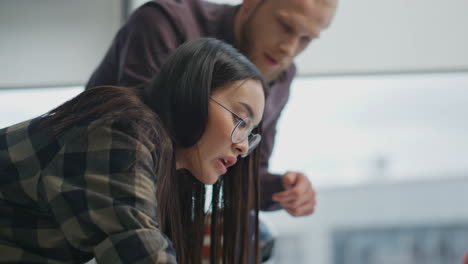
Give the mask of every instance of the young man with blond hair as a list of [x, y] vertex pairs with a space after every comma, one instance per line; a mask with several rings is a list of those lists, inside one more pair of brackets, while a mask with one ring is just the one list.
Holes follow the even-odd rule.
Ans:
[[132, 14], [126, 23], [119, 31], [103, 60], [91, 77], [86, 88], [102, 85], [134, 86], [149, 81], [159, 70], [166, 57], [180, 45], [189, 40], [201, 37], [212, 37], [220, 39], [235, 46], [256, 65], [270, 85], [269, 93], [267, 98], [263, 122], [263, 132], [261, 174], [261, 210], [285, 209], [292, 216], [304, 216], [312, 214], [316, 205], [315, 192], [309, 180], [303, 173], [291, 171], [281, 175], [269, 173], [268, 166], [274, 143], [277, 123], [281, 113], [288, 100], [291, 83], [296, 73], [296, 68], [292, 60], [318, 38], [321, 32], [329, 26], [336, 10], [336, 0], [243, 0], [241, 5], [237, 6], [207, 2], [200, 0], [154, 0], [143, 5]]

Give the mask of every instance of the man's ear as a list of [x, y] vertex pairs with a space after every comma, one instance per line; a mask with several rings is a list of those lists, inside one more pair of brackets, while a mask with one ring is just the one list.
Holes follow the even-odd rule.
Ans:
[[265, 0], [243, 0], [242, 4], [242, 8], [243, 12], [247, 13], [248, 14], [254, 10], [259, 3]]

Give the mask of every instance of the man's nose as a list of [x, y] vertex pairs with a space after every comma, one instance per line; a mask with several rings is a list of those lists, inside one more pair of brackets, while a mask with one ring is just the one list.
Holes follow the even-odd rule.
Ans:
[[283, 40], [280, 43], [279, 47], [281, 52], [290, 57], [294, 56], [296, 52], [299, 40], [297, 36], [289, 35], [290, 36], [285, 36]]

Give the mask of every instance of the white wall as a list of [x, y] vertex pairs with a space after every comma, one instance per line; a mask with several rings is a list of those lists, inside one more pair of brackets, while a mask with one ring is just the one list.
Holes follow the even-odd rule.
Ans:
[[433, 71], [468, 70], [468, 36], [467, 32], [468, 20], [466, 13], [468, 9], [468, 0], [416, 0], [412, 1], [402, 0], [383, 1], [379, 0], [357, 0], [349, 1], [339, 0], [339, 7], [334, 21], [329, 29], [324, 32], [320, 40], [316, 41], [298, 60], [301, 74], [373, 73], [378, 72]]
[[48, 0], [35, 1], [21, 0], [1, 0], [0, 5], [0, 88], [82, 85], [87, 81], [91, 73], [103, 57], [121, 22], [121, 1], [109, 0], [82, 0], [78, 1]]

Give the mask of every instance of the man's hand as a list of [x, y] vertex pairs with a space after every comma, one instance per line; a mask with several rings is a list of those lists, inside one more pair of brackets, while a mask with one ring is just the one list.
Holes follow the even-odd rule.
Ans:
[[293, 216], [305, 216], [309, 215], [313, 213], [316, 205], [315, 192], [309, 180], [303, 173], [293, 172], [288, 172], [282, 176], [282, 182], [286, 189], [285, 191], [273, 194], [272, 200], [281, 204], [281, 205], [287, 212]]

